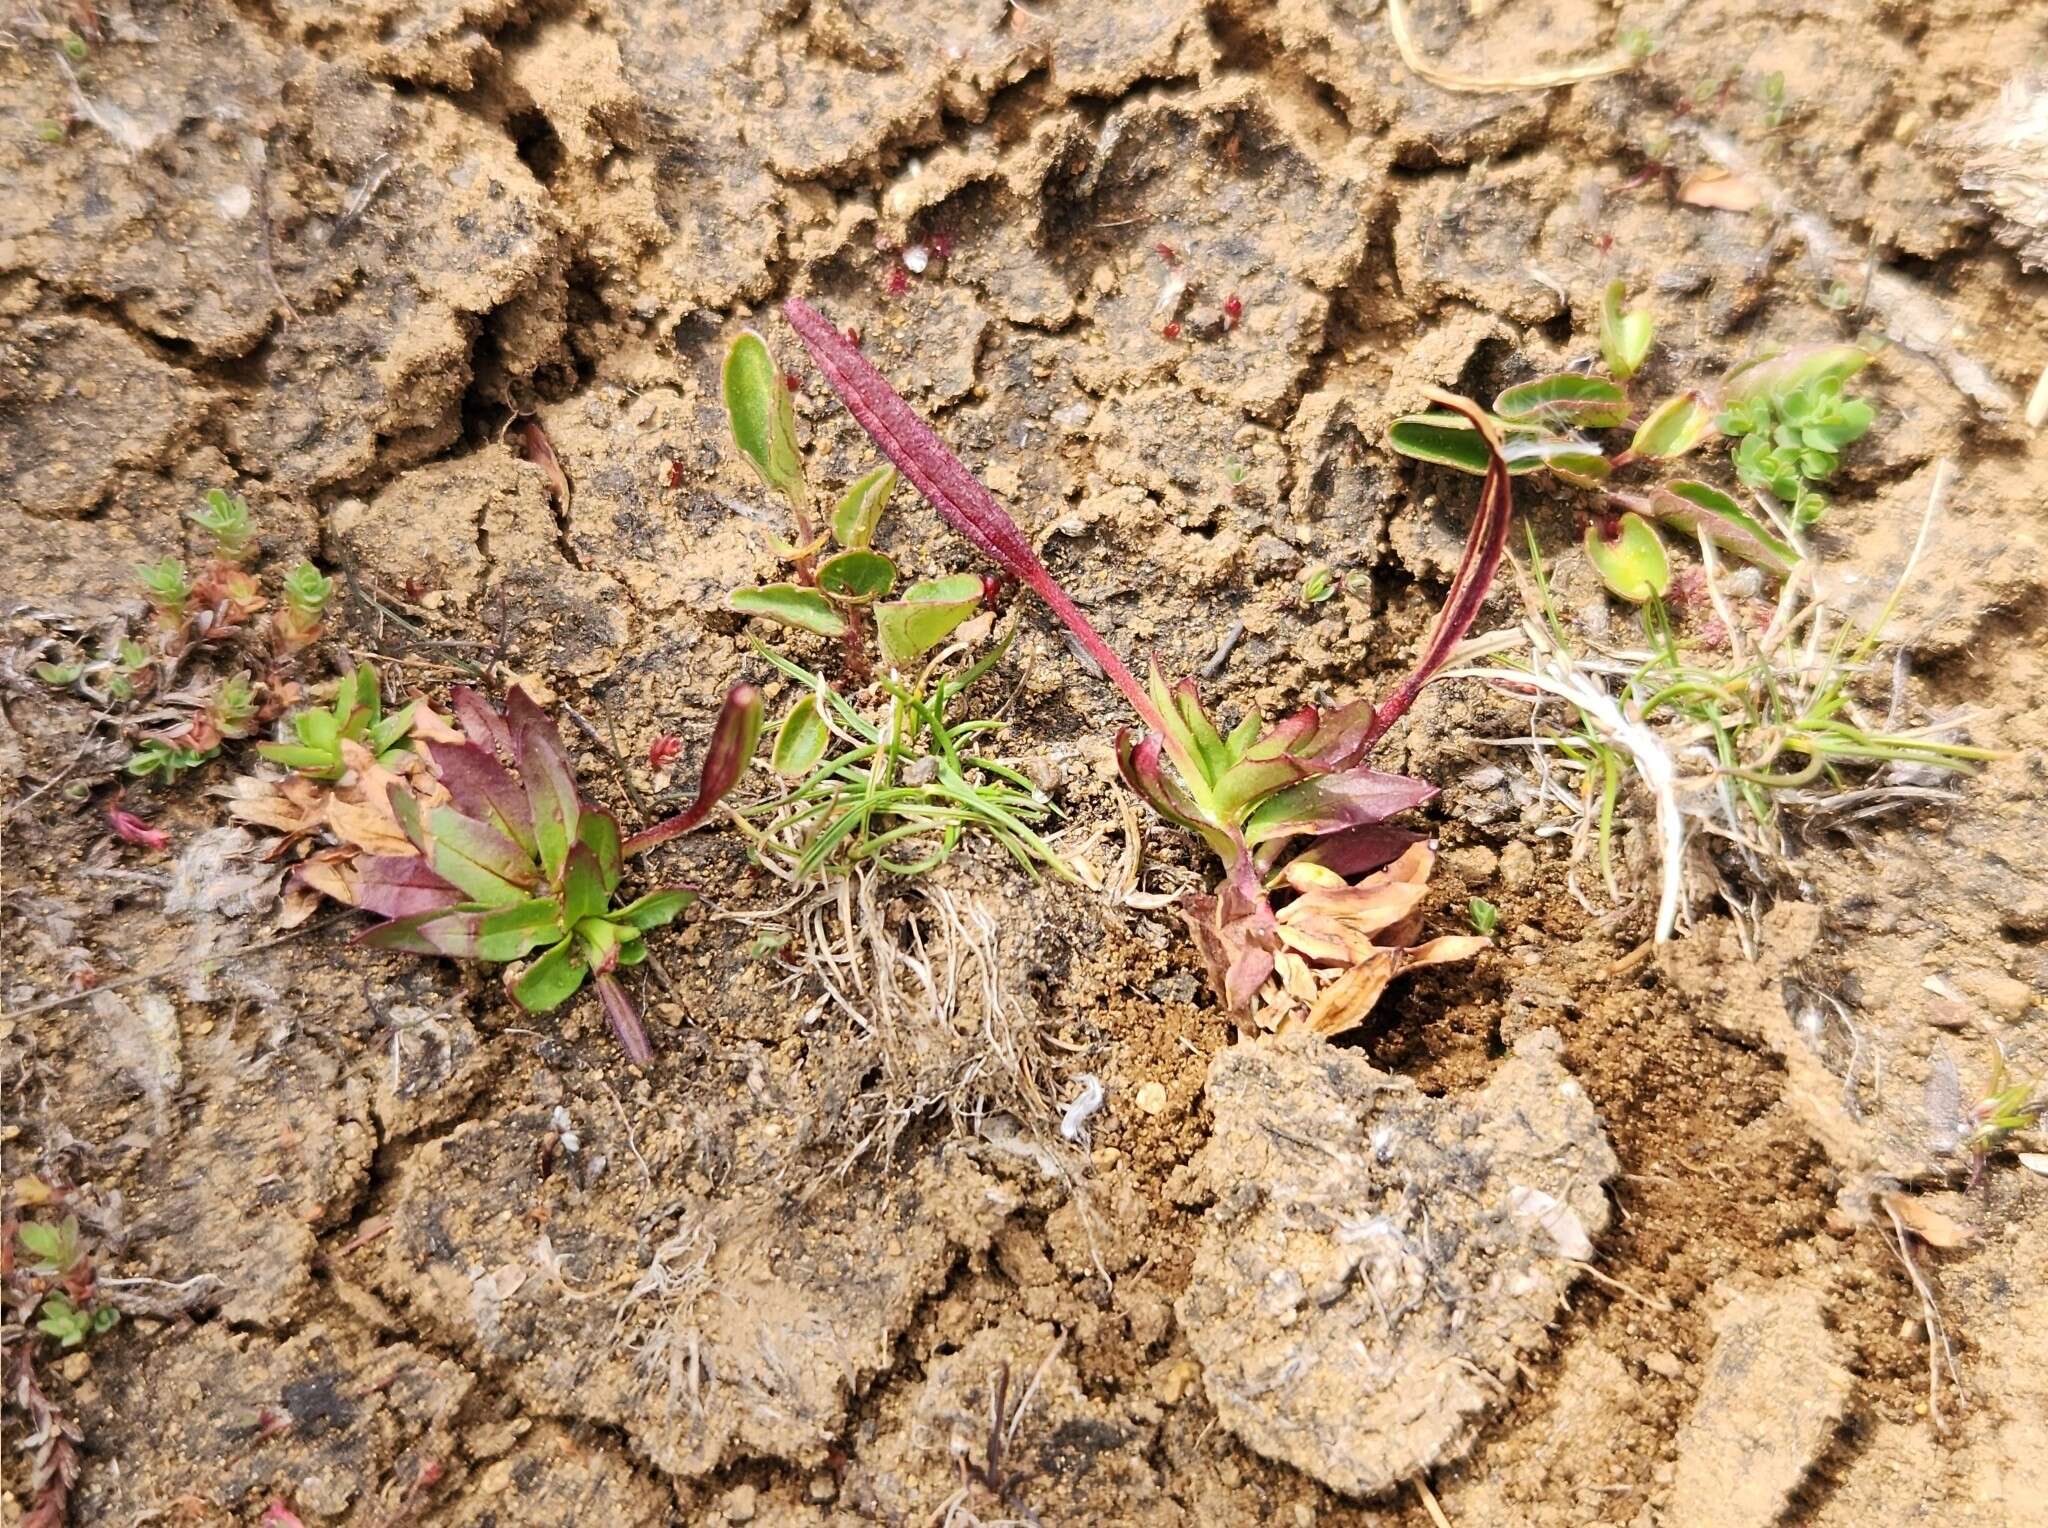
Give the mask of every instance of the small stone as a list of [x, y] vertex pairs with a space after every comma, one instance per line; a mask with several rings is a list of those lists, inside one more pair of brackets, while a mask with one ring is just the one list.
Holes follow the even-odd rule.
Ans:
[[813, 1504], [825, 1504], [834, 1500], [837, 1493], [837, 1482], [831, 1473], [822, 1471], [810, 1477], [807, 1486], [807, 1497]]
[[1670, 1485], [1675, 1478], [1676, 1468], [1672, 1462], [1666, 1461], [1658, 1464], [1653, 1471], [1652, 1478], [1654, 1484], [1661, 1487]]
[[75, 1385], [84, 1380], [91, 1370], [92, 1362], [90, 1353], [80, 1351], [66, 1357], [58, 1366], [60, 1374], [69, 1383]]
[[1145, 1082], [1137, 1089], [1135, 1100], [1137, 1107], [1148, 1115], [1157, 1116], [1167, 1108], [1168, 1094], [1163, 1084], [1155, 1080]]
[[1898, 1338], [1903, 1341], [1910, 1341], [1914, 1340], [1923, 1334], [1923, 1326], [1920, 1320], [1909, 1316], [1901, 1320], [1898, 1330]]
[[757, 1490], [750, 1484], [742, 1484], [726, 1496], [723, 1512], [726, 1520], [733, 1523], [743, 1523], [751, 1521], [755, 1517], [757, 1506]]
[[1493, 878], [1500, 866], [1500, 857], [1491, 849], [1483, 845], [1474, 845], [1448, 851], [1442, 857], [1446, 867], [1468, 885], [1482, 885]]
[[1091, 1161], [1098, 1171], [1107, 1173], [1114, 1170], [1122, 1161], [1122, 1153], [1117, 1147], [1105, 1146], [1096, 1149], [1092, 1154]]
[[1500, 853], [1499, 871], [1501, 883], [1510, 888], [1519, 888], [1528, 884], [1535, 877], [1536, 867], [1534, 853], [1527, 844], [1518, 839], [1507, 844]]
[[1979, 977], [1973, 984], [1985, 1006], [2000, 1017], [2009, 1020], [2016, 1020], [2025, 1016], [2035, 1003], [2035, 994], [2029, 984], [2016, 978], [2000, 974]]
[[1218, 1477], [1226, 1489], [1234, 1490], [1240, 1487], [1243, 1481], [1242, 1472], [1234, 1461], [1225, 1459], [1218, 1468]]
[[1316, 1521], [1316, 1513], [1314, 1507], [1306, 1503], [1296, 1503], [1293, 1508], [1293, 1519], [1298, 1528], [1313, 1528]]
[[1643, 1367], [1651, 1373], [1668, 1380], [1677, 1380], [1684, 1374], [1683, 1363], [1674, 1355], [1662, 1349], [1647, 1353], [1642, 1360]]

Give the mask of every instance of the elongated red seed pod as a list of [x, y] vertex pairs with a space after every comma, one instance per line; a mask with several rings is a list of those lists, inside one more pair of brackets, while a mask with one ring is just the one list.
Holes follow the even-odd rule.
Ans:
[[794, 297], [784, 303], [784, 314], [837, 394], [883, 453], [961, 535], [1041, 598], [1115, 684], [1149, 727], [1164, 735], [1168, 729], [1144, 689], [1044, 566], [1013, 519], [866, 358], [810, 305]]

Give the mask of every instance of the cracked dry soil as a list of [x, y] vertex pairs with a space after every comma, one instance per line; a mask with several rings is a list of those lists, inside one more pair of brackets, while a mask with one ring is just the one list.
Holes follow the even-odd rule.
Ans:
[[[1660, 313], [1659, 386], [1715, 374], [1762, 342], [1836, 337], [1814, 277], [1876, 274], [1880, 427], [1852, 457], [1824, 538], [1846, 607], [1868, 609], [1900, 567], [1938, 458], [1959, 468], [1949, 518], [1903, 610], [1915, 699], [2011, 751], [1956, 802], [1807, 852], [1753, 962], [1720, 922], [1638, 964], [1644, 910], [1588, 912], [1494, 738], [1527, 725], [1510, 702], [1443, 685], [1419, 705], [1389, 761], [1446, 786], [1427, 814], [1446, 851], [1433, 923], [1483, 894], [1504, 910], [1495, 951], [1403, 982], [1335, 1059], [1234, 1051], [1171, 914], [1026, 880], [992, 856], [964, 854], [934, 884], [995, 938], [946, 1021], [878, 1036], [747, 952], [786, 897], [717, 834], [669, 852], [721, 910], [655, 941], [670, 982], [644, 988], [657, 1063], [629, 1069], [591, 1002], [527, 1022], [481, 976], [347, 949], [344, 928], [264, 947], [275, 894], [197, 778], [137, 797], [178, 839], [176, 864], [123, 857], [95, 808], [43, 791], [0, 826], [8, 1174], [58, 1170], [99, 1208], [104, 1276], [206, 1282], [200, 1301], [133, 1315], [52, 1382], [87, 1434], [74, 1523], [257, 1523], [276, 1500], [310, 1523], [484, 1525], [721, 1523], [1424, 1524], [1418, 1468], [1454, 1524], [2048, 1522], [2048, 1183], [2007, 1166], [1946, 1208], [1984, 1231], [1966, 1250], [1925, 1253], [1968, 1388], [1932, 1427], [1918, 1306], [1870, 1194], [1928, 1178], [1924, 1086], [1949, 1057], [2048, 1072], [2048, 816], [2040, 801], [2043, 452], [2017, 411], [2048, 351], [2048, 291], [1961, 183], [1949, 132], [2048, 44], [2042, 7], [1893, 0], [1857, 9], [1550, 0], [1414, 5], [1421, 46], [1481, 76], [1592, 55], [1642, 26], [1659, 48], [1630, 73], [1549, 93], [1450, 94], [1403, 69], [1381, 5], [1340, 0], [821, 0], [729, 5], [668, 0], [110, 0], [94, 9], [42, 1], [0, 38], [0, 601], [10, 640], [139, 611], [131, 566], [186, 546], [185, 512], [212, 485], [236, 485], [258, 509], [266, 566], [312, 556], [360, 590], [337, 644], [430, 687], [484, 651], [595, 717], [627, 760], [670, 731], [694, 758], [727, 685], [762, 673], [723, 593], [767, 573], [766, 505], [724, 446], [716, 357], [750, 323], [795, 359], [772, 302], [803, 293], [840, 321], [1016, 512], [1113, 643], [1191, 672], [1242, 631], [1208, 688], [1227, 713], [1341, 695], [1399, 668], [1456, 561], [1470, 484], [1396, 463], [1378, 442], [1426, 383], [1491, 392], [1577, 355], [1600, 287], [1619, 275]], [[1009, 659], [1011, 746], [1049, 779], [1079, 856], [1142, 852], [1148, 890], [1190, 882], [1189, 845], [1118, 808], [1109, 699], [1035, 616]], [[0, 773], [13, 803], [82, 756], [91, 714], [11, 670], [0, 703]], [[1718, 143], [1764, 169], [1800, 215], [1684, 206], [1646, 162], [1689, 174]], [[1373, 1228], [1464, 1195], [1485, 1210], [1434, 1272], [1381, 1252]], [[904, 1098], [941, 1094], [995, 1043], [1007, 1132], [928, 1108], [863, 1152]], [[871, 450], [812, 378], [797, 403], [821, 478], [850, 479]], [[1031, 1144], [1087, 1071], [1108, 1085], [1086, 1152]], [[895, 510], [908, 572], [942, 572], [961, 555], [933, 514]], [[509, 426], [537, 418], [574, 486], [562, 512]], [[975, 1483], [999, 1386], [1012, 1408], [1001, 1495]], [[1548, 551], [1574, 539], [1570, 508], [1525, 489], [1521, 507]], [[1300, 577], [1324, 562], [1352, 575], [1347, 598], [1304, 609]], [[1425, 1144], [1411, 1174], [1370, 1169], [1385, 1130]], [[80, 976], [157, 975], [30, 1013]], [[77, 9], [97, 33], [76, 69], [51, 41]], [[1773, 129], [1753, 93], [1776, 70], [1792, 109]], [[618, 774], [591, 750], [584, 779], [625, 810]], [[1169, 268], [1186, 282], [1169, 339], [1155, 310]], [[1558, 1213], [1597, 1243], [1580, 1277]], [[635, 769], [651, 810], [686, 788]], [[907, 243], [935, 258], [892, 282]]]

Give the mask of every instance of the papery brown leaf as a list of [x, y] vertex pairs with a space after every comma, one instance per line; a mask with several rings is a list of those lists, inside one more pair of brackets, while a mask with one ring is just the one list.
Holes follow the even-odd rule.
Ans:
[[1370, 1013], [1396, 973], [1395, 953], [1376, 949], [1370, 958], [1348, 969], [1322, 991], [1301, 1022], [1320, 1037], [1329, 1038], [1357, 1027]]
[[358, 885], [353, 850], [326, 850], [311, 856], [296, 867], [293, 880], [330, 899], [349, 906], [357, 905]]
[[411, 740], [454, 745], [465, 741], [464, 735], [446, 718], [435, 711], [422, 700], [416, 703], [408, 735]]
[[405, 856], [416, 852], [389, 809], [344, 799], [338, 795], [330, 799], [327, 808], [327, 824], [344, 843], [374, 855]]
[[1683, 181], [1678, 192], [1678, 199], [1683, 203], [1708, 209], [1746, 212], [1760, 205], [1764, 198], [1762, 190], [1755, 183], [1718, 167], [1697, 170]]
[[1936, 1249], [1950, 1250], [1968, 1245], [1978, 1238], [1978, 1229], [1956, 1221], [1922, 1198], [1902, 1193], [1893, 1192], [1880, 1195], [1880, 1203], [1915, 1237]]

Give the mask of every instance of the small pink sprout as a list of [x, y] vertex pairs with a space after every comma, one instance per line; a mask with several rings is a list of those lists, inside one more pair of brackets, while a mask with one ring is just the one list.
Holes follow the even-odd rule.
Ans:
[[783, 373], [783, 381], [786, 388], [792, 395], [801, 391], [801, 379], [795, 372], [791, 371]]
[[159, 851], [167, 849], [172, 841], [167, 831], [151, 827], [146, 820], [117, 806], [110, 806], [107, 813], [108, 820], [115, 834], [124, 842]]
[[1163, 337], [1169, 341], [1178, 339], [1181, 333], [1182, 327], [1178, 320], [1172, 320], [1165, 325], [1162, 331]]
[[303, 1521], [299, 1516], [287, 1507], [282, 1499], [273, 1497], [267, 1506], [259, 1522], [261, 1528], [305, 1528]]
[[857, 348], [862, 345], [862, 337], [861, 332], [857, 327], [849, 325], [843, 330], [846, 341]]
[[685, 473], [684, 463], [678, 458], [670, 462], [667, 474], [667, 485], [670, 490], [676, 490], [681, 488], [683, 484]]
[[927, 239], [926, 246], [932, 259], [948, 261], [953, 251], [953, 243], [949, 235], [942, 233], [935, 233]]
[[886, 292], [892, 297], [904, 295], [908, 288], [908, 274], [902, 265], [891, 267], [886, 283]]
[[1224, 326], [1227, 331], [1237, 327], [1242, 318], [1244, 306], [1240, 297], [1234, 291], [1226, 299], [1223, 306]]
[[680, 754], [682, 747], [682, 738], [672, 734], [664, 734], [657, 737], [650, 745], [647, 756], [650, 768], [659, 771], [670, 765]]
[[1167, 266], [1175, 266], [1178, 262], [1178, 257], [1173, 249], [1164, 242], [1154, 244], [1154, 252]]

